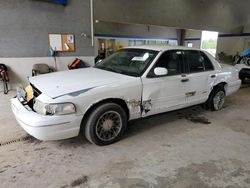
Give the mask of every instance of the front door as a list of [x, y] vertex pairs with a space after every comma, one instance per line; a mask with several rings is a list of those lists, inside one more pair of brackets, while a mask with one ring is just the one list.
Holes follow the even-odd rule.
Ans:
[[[185, 79], [183, 83], [182, 73], [183, 74], [183, 54], [181, 50], [171, 50], [163, 53], [145, 78], [142, 78], [143, 88], [142, 100], [142, 104], [144, 109], [142, 116], [147, 116], [168, 111], [180, 108], [185, 106]], [[162, 67], [167, 68], [168, 74], [164, 76], [159, 77], [154, 74], [154, 69], [157, 67]]]

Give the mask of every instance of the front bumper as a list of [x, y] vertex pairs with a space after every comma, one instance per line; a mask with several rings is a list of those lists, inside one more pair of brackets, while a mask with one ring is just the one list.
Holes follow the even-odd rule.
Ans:
[[36, 113], [25, 108], [17, 98], [13, 98], [12, 100], [11, 98], [11, 107], [16, 119], [18, 122], [26, 132], [38, 139], [46, 141], [47, 140], [59, 140], [74, 137], [78, 135], [80, 130], [81, 120], [82, 122], [82, 116], [76, 116], [75, 114], [60, 116], [43, 116]]

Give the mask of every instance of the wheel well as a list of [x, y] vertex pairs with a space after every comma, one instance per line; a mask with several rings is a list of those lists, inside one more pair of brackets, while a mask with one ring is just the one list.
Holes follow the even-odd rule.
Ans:
[[227, 86], [228, 86], [226, 82], [221, 82], [217, 84], [213, 87], [213, 89], [219, 87], [223, 87], [225, 92], [227, 91]]
[[129, 119], [129, 110], [127, 105], [125, 101], [121, 99], [113, 98], [108, 98], [110, 99], [105, 99], [98, 102], [94, 104], [88, 109], [84, 115], [82, 122], [85, 120], [96, 107], [106, 103], [114, 103], [120, 105], [124, 110], [127, 116], [127, 119]]

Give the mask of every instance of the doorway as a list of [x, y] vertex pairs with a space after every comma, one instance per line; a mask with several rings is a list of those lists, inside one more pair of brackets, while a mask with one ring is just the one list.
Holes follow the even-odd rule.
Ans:
[[200, 48], [203, 50], [207, 51], [208, 52], [215, 57], [216, 56], [216, 52], [218, 36], [218, 32], [210, 31], [202, 31], [201, 46]]

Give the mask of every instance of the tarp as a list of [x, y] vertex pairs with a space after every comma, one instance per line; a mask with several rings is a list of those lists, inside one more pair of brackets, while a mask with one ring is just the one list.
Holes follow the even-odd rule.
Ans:
[[245, 56], [246, 55], [250, 55], [250, 48], [245, 50], [239, 53], [242, 55]]

